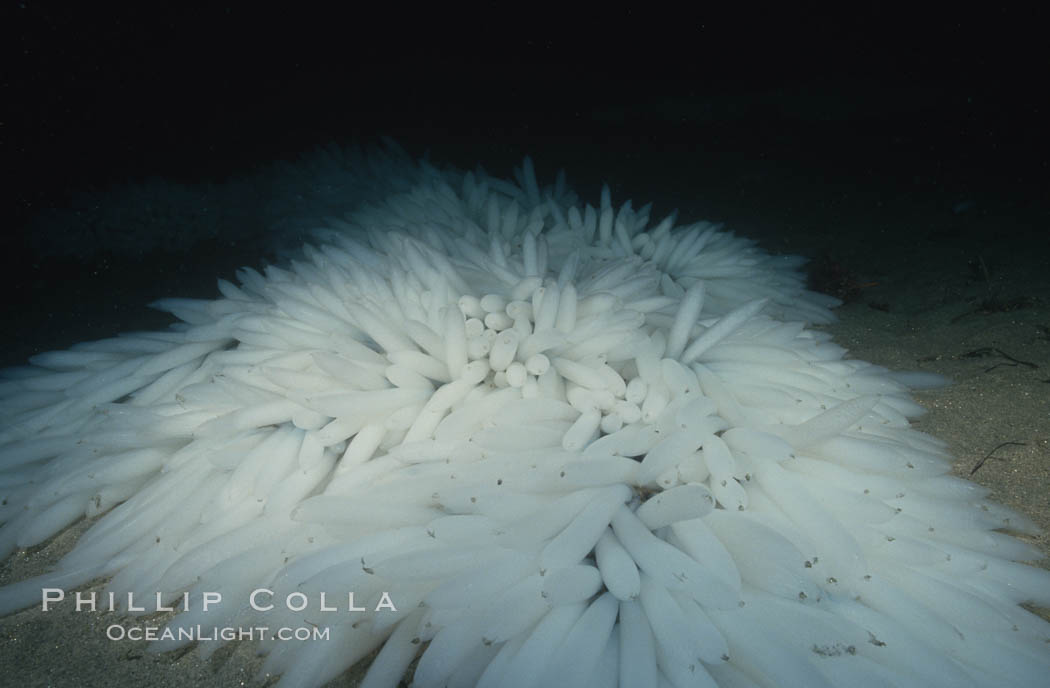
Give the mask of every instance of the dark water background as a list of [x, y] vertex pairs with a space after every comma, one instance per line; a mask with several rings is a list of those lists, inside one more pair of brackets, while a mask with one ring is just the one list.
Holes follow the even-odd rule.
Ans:
[[[776, 251], [808, 254], [826, 274], [816, 285], [893, 309], [877, 288], [893, 280], [927, 275], [915, 288], [937, 284], [937, 299], [958, 298], [965, 307], [993, 295], [1006, 302], [1045, 299], [1048, 282], [1048, 177], [1045, 11], [1008, 9], [924, 15], [869, 8], [832, 15], [793, 10], [751, 15], [710, 12], [688, 15], [505, 16], [493, 10], [478, 26], [447, 16], [308, 16], [289, 7], [250, 11], [226, 4], [199, 11], [166, 5], [116, 12], [25, 2], [7, 14], [17, 36], [6, 62], [8, 102], [4, 151], [14, 178], [0, 256], [4, 287], [0, 320], [6, 337], [0, 365], [16, 365], [34, 353], [128, 330], [166, 326], [169, 317], [143, 305], [165, 295], [212, 297], [215, 277], [275, 259], [264, 236], [259, 200], [282, 192], [280, 176], [262, 172], [324, 144], [375, 143], [380, 135], [396, 138], [411, 154], [469, 169], [479, 162], [504, 177], [527, 153], [533, 156], [542, 183], [563, 166], [581, 197], [595, 203], [602, 181], [611, 183], [614, 201], [654, 202], [653, 220], [678, 207], [683, 220], [714, 219]], [[116, 246], [91, 213], [119, 211], [128, 188], [144, 184], [161, 200], [157, 212], [128, 216]], [[252, 188], [219, 219], [206, 202], [237, 181]], [[210, 226], [204, 238], [183, 229], [201, 221]]]

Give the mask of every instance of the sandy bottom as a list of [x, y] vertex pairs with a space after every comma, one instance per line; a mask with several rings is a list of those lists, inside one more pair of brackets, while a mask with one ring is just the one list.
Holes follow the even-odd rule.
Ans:
[[[741, 196], [682, 209], [681, 220], [722, 217], [741, 234], [755, 236], [771, 251], [809, 254], [827, 269], [824, 286], [850, 292], [852, 300], [838, 310], [840, 322], [828, 328], [852, 356], [896, 369], [938, 372], [954, 380], [948, 388], [918, 393], [918, 401], [930, 411], [915, 427], [949, 442], [956, 458], [954, 472], [991, 488], [993, 498], [1019, 510], [1050, 531], [1050, 263], [1017, 237], [1027, 236], [1032, 226], [1046, 224], [1045, 215], [990, 196], [957, 213], [941, 199], [883, 194], [883, 198], [831, 189], [822, 201], [790, 187], [790, 179], [773, 174], [755, 182], [769, 193], [757, 203]], [[107, 640], [106, 627], [126, 620], [114, 613], [75, 613], [62, 604], [56, 611], [27, 610], [0, 620], [0, 684], [15, 686], [218, 686], [265, 685], [255, 676], [261, 664], [251, 643], [230, 643], [204, 660], [197, 650], [156, 655], [142, 642]], [[80, 302], [22, 315], [26, 334], [17, 356], [123, 330], [154, 326], [158, 317], [124, 304], [143, 302], [141, 294], [157, 290], [157, 275], [185, 275], [186, 256], [168, 263], [153, 260], [147, 270], [132, 264], [111, 267], [111, 281], [124, 289], [116, 298], [106, 285], [85, 281]], [[90, 524], [81, 522], [36, 549], [18, 552], [0, 565], [0, 585], [46, 571]], [[211, 278], [172, 293], [206, 295], [212, 288]], [[350, 673], [331, 683], [337, 687], [357, 684]], [[206, 255], [194, 263], [196, 272], [213, 261]], [[50, 324], [81, 322], [57, 333]], [[1050, 551], [1046, 534], [1034, 540], [1045, 551]], [[47, 302], [46, 289], [29, 301]], [[694, 187], [702, 189], [713, 180], [700, 179]], [[633, 197], [645, 200], [644, 187]], [[708, 199], [730, 197], [710, 192]], [[90, 590], [102, 590], [101, 580]]]

